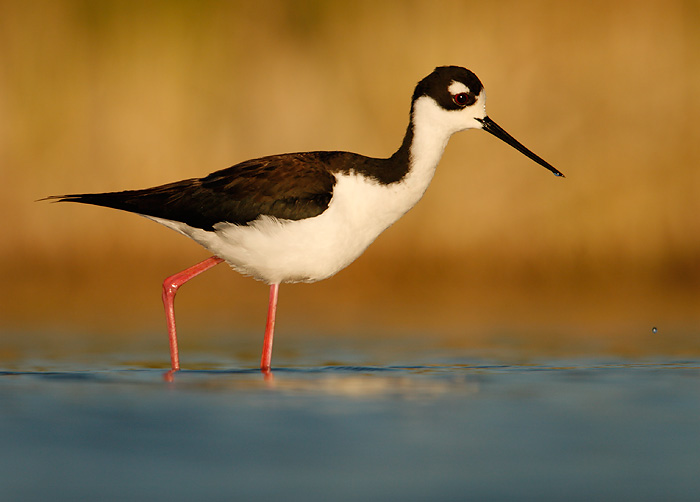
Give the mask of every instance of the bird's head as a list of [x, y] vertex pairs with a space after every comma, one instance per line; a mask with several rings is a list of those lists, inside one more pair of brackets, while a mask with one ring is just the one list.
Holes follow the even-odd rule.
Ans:
[[564, 176], [558, 170], [525, 147], [488, 117], [485, 110], [486, 96], [484, 88], [478, 77], [472, 71], [456, 66], [444, 66], [436, 68], [433, 72], [418, 83], [413, 94], [411, 111], [413, 127], [428, 128], [434, 133], [448, 138], [454, 133], [468, 129], [482, 129], [502, 140], [558, 176]]

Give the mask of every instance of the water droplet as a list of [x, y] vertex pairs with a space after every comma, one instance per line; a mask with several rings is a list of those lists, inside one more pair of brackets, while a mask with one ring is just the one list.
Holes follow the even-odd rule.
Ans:
[[658, 330], [657, 331], [657, 327], [653, 327], [652, 329], [652, 333], [656, 334]]

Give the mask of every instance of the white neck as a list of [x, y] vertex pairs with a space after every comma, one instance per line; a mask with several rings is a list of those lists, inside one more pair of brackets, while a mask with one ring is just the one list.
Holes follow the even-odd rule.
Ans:
[[431, 178], [442, 156], [449, 139], [455, 131], [445, 127], [444, 112], [434, 100], [426, 95], [415, 101], [412, 114], [413, 137], [410, 149], [411, 171], [430, 172]]
[[485, 118], [485, 94], [483, 90], [477, 98], [477, 102], [468, 109], [449, 111], [441, 107], [430, 96], [422, 96], [414, 102], [411, 120], [413, 125], [413, 138], [410, 148], [411, 171], [423, 173], [431, 178], [440, 160], [449, 139], [455, 133], [466, 129], [481, 128], [481, 124], [474, 117]]

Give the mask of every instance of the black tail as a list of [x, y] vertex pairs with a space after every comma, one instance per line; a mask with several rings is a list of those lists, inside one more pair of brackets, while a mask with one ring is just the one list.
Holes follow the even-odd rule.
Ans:
[[80, 194], [72, 194], [46, 197], [40, 200], [49, 200], [55, 202], [73, 202], [106, 207], [143, 215], [183, 222], [195, 227], [212, 230], [213, 224], [222, 221], [221, 215], [214, 215], [208, 214], [209, 205], [200, 200], [205, 195], [199, 188], [196, 180], [187, 180], [147, 189], [116, 192]]
[[[146, 215], [160, 217], [167, 217], [162, 214], [157, 214], [162, 212], [162, 208], [167, 207], [169, 200], [173, 195], [163, 192], [159, 193], [152, 189], [150, 190], [139, 190], [116, 192], [85, 194], [73, 194], [47, 197], [39, 200], [49, 200], [55, 202], [74, 202], [105, 207]], [[161, 210], [157, 210], [160, 206]]]

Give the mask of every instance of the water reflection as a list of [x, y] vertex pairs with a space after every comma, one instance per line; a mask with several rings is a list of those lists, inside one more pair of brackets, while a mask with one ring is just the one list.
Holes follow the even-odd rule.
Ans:
[[700, 488], [698, 443], [700, 439], [700, 360], [627, 361], [623, 360], [552, 360], [518, 364], [478, 360], [444, 362], [427, 365], [337, 365], [276, 368], [267, 376], [251, 365], [247, 368], [183, 370], [170, 375], [163, 369], [132, 369], [101, 371], [0, 371], [0, 445], [0, 500], [83, 500], [98, 492], [101, 500], [316, 500], [319, 494], [334, 493], [334, 500], [462, 500], [467, 492], [476, 500], [563, 500], [574, 492], [582, 500], [696, 500]]
[[355, 399], [412, 398], [420, 399], [435, 398], [448, 394], [459, 395], [468, 395], [478, 392], [478, 381], [462, 371], [448, 373], [449, 367], [423, 366], [393, 367], [329, 366], [313, 368], [279, 368], [265, 373], [255, 369], [237, 370], [182, 370], [175, 372], [170, 370], [163, 373], [163, 380], [175, 387], [179, 386], [186, 388], [245, 390], [266, 390], [289, 394], [327, 395]]
[[293, 395], [324, 395], [355, 399], [378, 399], [395, 398], [438, 399], [445, 396], [467, 396], [477, 394], [484, 386], [497, 387], [499, 383], [508, 382], [510, 386], [559, 382], [634, 379], [638, 381], [658, 373], [682, 375], [686, 377], [700, 377], [700, 362], [679, 360], [647, 363], [623, 361], [605, 362], [581, 361], [558, 361], [545, 364], [504, 364], [492, 363], [470, 364], [439, 364], [420, 366], [341, 366], [273, 368], [270, 372], [262, 372], [256, 368], [234, 369], [211, 369], [168, 371], [154, 369], [134, 370], [87, 371], [0, 371], [0, 383], [9, 383], [14, 380], [26, 383], [78, 385], [84, 384], [159, 387], [165, 383], [169, 389], [195, 391], [240, 392], [271, 392]]

